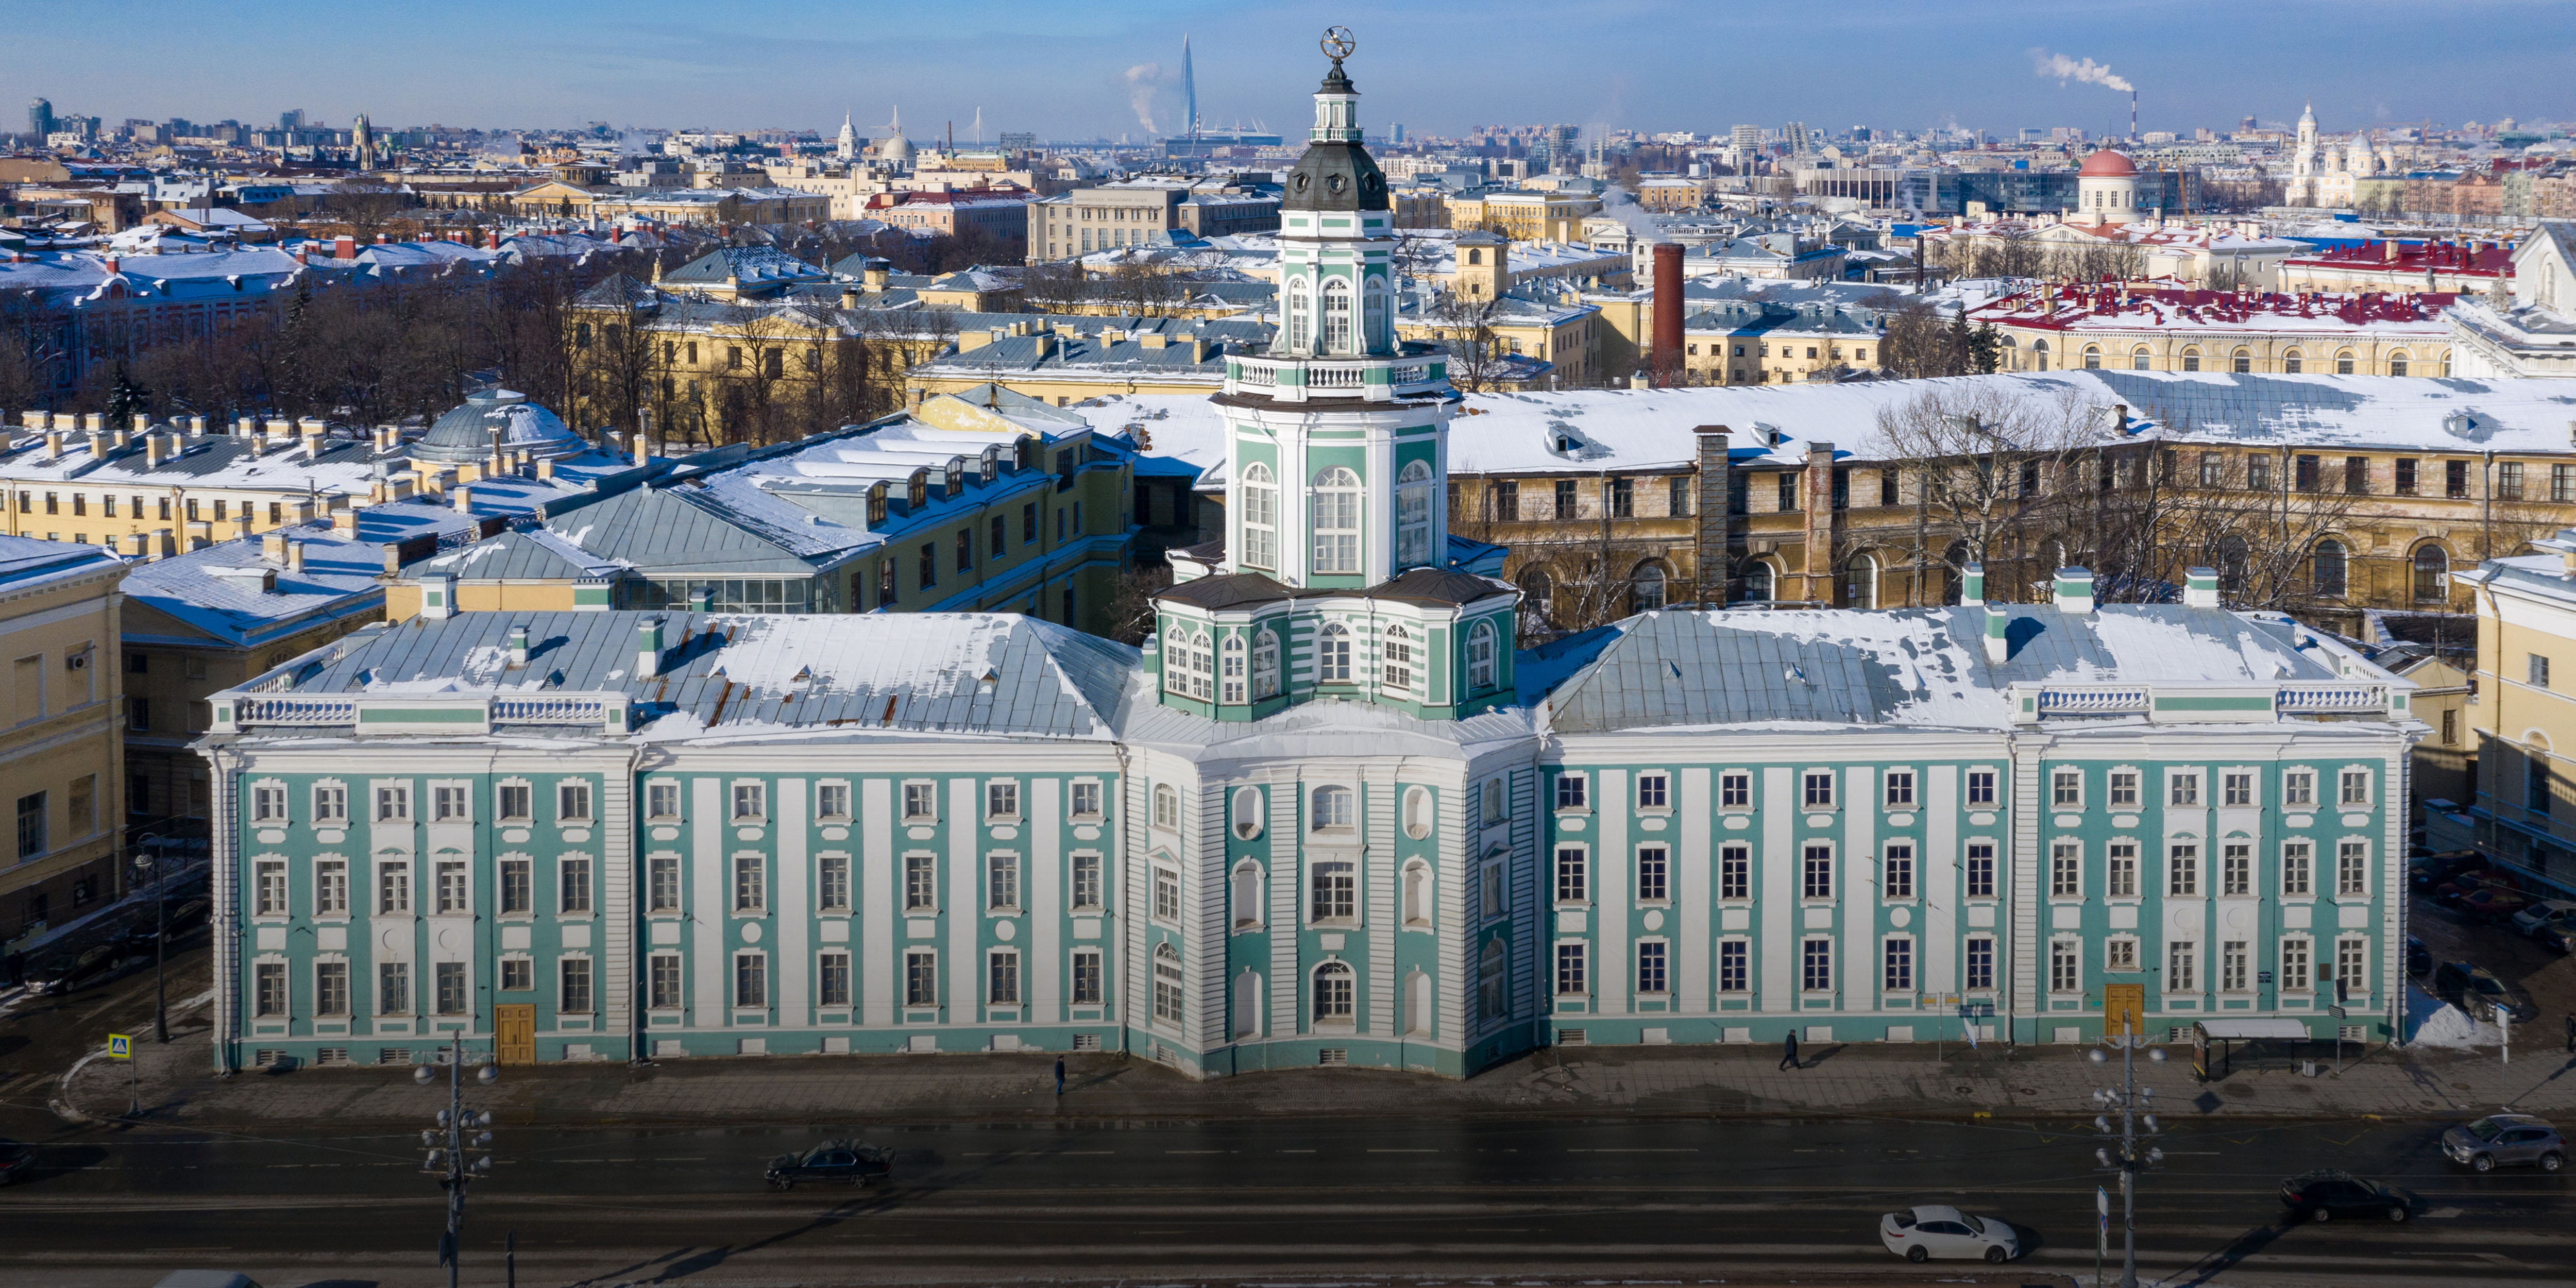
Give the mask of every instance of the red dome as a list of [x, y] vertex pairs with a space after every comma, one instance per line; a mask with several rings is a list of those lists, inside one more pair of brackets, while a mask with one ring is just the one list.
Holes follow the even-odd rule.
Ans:
[[2079, 172], [2079, 177], [2133, 177], [2139, 173], [2135, 164], [2122, 153], [2108, 149], [2101, 149], [2086, 158]]

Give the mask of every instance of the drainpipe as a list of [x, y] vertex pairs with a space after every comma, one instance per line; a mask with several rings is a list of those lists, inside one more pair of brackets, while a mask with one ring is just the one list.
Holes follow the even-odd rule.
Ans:
[[235, 1045], [241, 1037], [239, 977], [241, 927], [238, 907], [239, 893], [234, 782], [241, 759], [240, 753], [219, 746], [206, 752], [213, 771], [213, 817], [210, 821], [210, 890], [213, 912], [212, 969], [215, 997], [211, 1012], [216, 1027], [212, 1044], [216, 1075], [228, 1077], [238, 1070]]
[[2481, 561], [2495, 557], [2492, 544], [2493, 456], [2493, 450], [2489, 449], [2482, 453], [2481, 486]]

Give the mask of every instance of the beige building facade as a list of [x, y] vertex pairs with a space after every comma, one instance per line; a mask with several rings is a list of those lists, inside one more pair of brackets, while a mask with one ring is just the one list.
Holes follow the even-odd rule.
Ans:
[[9, 724], [0, 736], [0, 801], [6, 801], [14, 828], [0, 872], [0, 939], [13, 946], [50, 927], [92, 910], [124, 889], [119, 838], [125, 817], [124, 757], [120, 739], [122, 563], [94, 547], [0, 537], [0, 640], [11, 669]]

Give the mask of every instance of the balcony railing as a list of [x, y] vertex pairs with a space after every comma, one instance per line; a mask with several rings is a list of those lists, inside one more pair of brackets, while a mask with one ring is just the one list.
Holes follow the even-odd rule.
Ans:
[[2040, 715], [2109, 715], [2145, 713], [2151, 709], [2151, 694], [2147, 688], [2135, 686], [2085, 686], [2081, 687], [2045, 687], [2037, 692], [2037, 708]]
[[349, 725], [356, 723], [359, 704], [355, 699], [335, 697], [298, 697], [286, 698], [250, 697], [238, 700], [236, 707], [236, 723], [244, 726], [259, 725], [320, 726]]
[[2381, 713], [2389, 711], [2389, 688], [2384, 684], [2358, 683], [2321, 683], [2282, 686], [2277, 690], [2276, 709], [2284, 714]]
[[604, 721], [607, 711], [605, 701], [596, 697], [555, 696], [551, 697], [499, 697], [491, 700], [488, 717], [491, 724], [566, 724], [581, 725], [598, 724]]

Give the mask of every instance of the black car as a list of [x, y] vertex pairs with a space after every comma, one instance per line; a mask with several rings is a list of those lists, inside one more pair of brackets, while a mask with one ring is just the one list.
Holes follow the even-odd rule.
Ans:
[[862, 1186], [890, 1177], [894, 1151], [855, 1140], [828, 1140], [802, 1153], [783, 1154], [770, 1160], [765, 1173], [766, 1183], [774, 1190], [788, 1190], [800, 1183], [820, 1183]]
[[2419, 937], [2410, 935], [2407, 940], [2407, 969], [2411, 977], [2422, 977], [2433, 969], [2433, 961], [2428, 948]]
[[2338, 1170], [2321, 1170], [2290, 1177], [2282, 1183], [2281, 1200], [2295, 1220], [2323, 1222], [2336, 1218], [2364, 1217], [2395, 1222], [2405, 1222], [2412, 1213], [2415, 1195]]
[[41, 995], [66, 993], [113, 970], [121, 959], [120, 948], [114, 944], [101, 944], [78, 950], [65, 950], [42, 961], [29, 971], [27, 981], [31, 992]]
[[11, 1184], [32, 1171], [35, 1159], [35, 1148], [27, 1143], [0, 1136], [0, 1186]]
[[149, 912], [138, 915], [138, 919], [123, 932], [122, 943], [136, 955], [149, 955], [155, 950], [156, 942], [165, 931], [174, 944], [206, 919], [210, 906], [208, 899], [196, 898], [167, 900], [158, 918]]
[[2527, 1024], [2539, 1019], [2540, 1010], [2525, 989], [2471, 963], [2445, 962], [2435, 974], [2431, 990], [2434, 995], [2454, 1002], [2474, 1018], [2491, 1021], [2499, 1014], [2507, 1015], [2514, 1024]]

